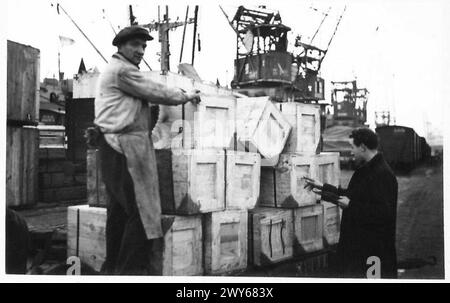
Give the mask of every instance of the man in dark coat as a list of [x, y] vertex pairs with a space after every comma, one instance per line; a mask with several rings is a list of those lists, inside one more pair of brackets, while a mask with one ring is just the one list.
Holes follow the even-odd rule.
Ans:
[[338, 271], [341, 277], [356, 278], [370, 277], [366, 274], [373, 264], [370, 257], [379, 257], [381, 273], [377, 273], [380, 278], [397, 278], [397, 267], [395, 241], [396, 229], [396, 217], [398, 185], [395, 175], [384, 159], [382, 154], [377, 152], [378, 138], [374, 132], [367, 128], [361, 128], [353, 131], [350, 136], [353, 140], [353, 153], [358, 167], [351, 178], [348, 189], [337, 188], [329, 184], [323, 184], [314, 180], [307, 180], [308, 187], [318, 189], [324, 200], [335, 203], [343, 209], [339, 242], [337, 254]]

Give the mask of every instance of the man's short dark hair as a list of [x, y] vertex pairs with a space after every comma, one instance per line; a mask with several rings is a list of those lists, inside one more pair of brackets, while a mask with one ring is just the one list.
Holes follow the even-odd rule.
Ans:
[[358, 147], [362, 144], [363, 144], [368, 148], [372, 150], [377, 149], [378, 145], [378, 137], [376, 133], [370, 129], [368, 128], [358, 128], [354, 130], [353, 130], [350, 136], [348, 137], [353, 138], [353, 143]]

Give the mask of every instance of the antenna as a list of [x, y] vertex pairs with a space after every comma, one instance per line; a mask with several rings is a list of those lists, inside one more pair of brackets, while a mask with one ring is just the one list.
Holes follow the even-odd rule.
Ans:
[[185, 19], [184, 24], [182, 40], [180, 55], [179, 63], [181, 63], [183, 54], [185, 38], [186, 29], [187, 25], [189, 9], [189, 6], [187, 6], [186, 11]]
[[57, 11], [59, 15], [60, 13], [60, 8], [64, 13], [71, 21], [81, 33], [91, 45], [101, 57], [107, 64], [108, 62], [102, 54], [98, 49], [78, 25], [70, 16], [58, 2], [56, 9], [57, 7]]
[[[328, 15], [331, 10], [331, 5], [326, 13], [322, 13], [324, 16], [316, 31], [310, 41], [310, 43], [311, 45], [313, 41], [319, 31], [325, 20], [328, 16]], [[316, 10], [315, 8], [314, 10]]]
[[196, 38], [197, 32], [198, 14], [198, 5], [195, 6], [194, 17], [194, 27], [193, 40], [192, 57], [191, 64], [194, 65], [195, 51]]

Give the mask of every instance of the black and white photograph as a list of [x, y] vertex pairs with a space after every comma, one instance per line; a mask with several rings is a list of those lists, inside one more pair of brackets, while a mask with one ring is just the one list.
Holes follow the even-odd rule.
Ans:
[[[2, 154], [5, 180], [3, 224], [2, 281], [57, 281], [67, 275], [80, 282], [105, 282], [106, 277], [119, 276], [121, 281], [196, 281], [269, 282], [280, 277], [285, 283], [367, 281], [445, 281], [444, 163], [450, 72], [450, 5], [444, 1], [332, 1], [318, 0], [249, 2], [229, 1], [130, 1], [8, 0], [2, 4], [2, 110], [5, 121]], [[178, 295], [207, 299], [220, 293], [192, 293], [184, 288]], [[267, 297], [272, 290], [262, 288], [252, 296]]]

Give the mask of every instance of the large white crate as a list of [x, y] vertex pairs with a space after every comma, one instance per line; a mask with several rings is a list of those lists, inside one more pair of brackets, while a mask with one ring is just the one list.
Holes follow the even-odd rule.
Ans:
[[237, 98], [237, 110], [236, 115], [238, 148], [253, 152], [258, 152], [264, 157], [269, 159], [277, 156], [282, 152], [288, 137], [291, 130], [291, 126], [272, 102], [266, 97], [257, 97], [253, 98]]
[[315, 104], [305, 104], [292, 102], [290, 103], [276, 103], [277, 107], [292, 127], [291, 132], [284, 148], [283, 153], [292, 153], [313, 154], [317, 153], [320, 141], [320, 106]]

